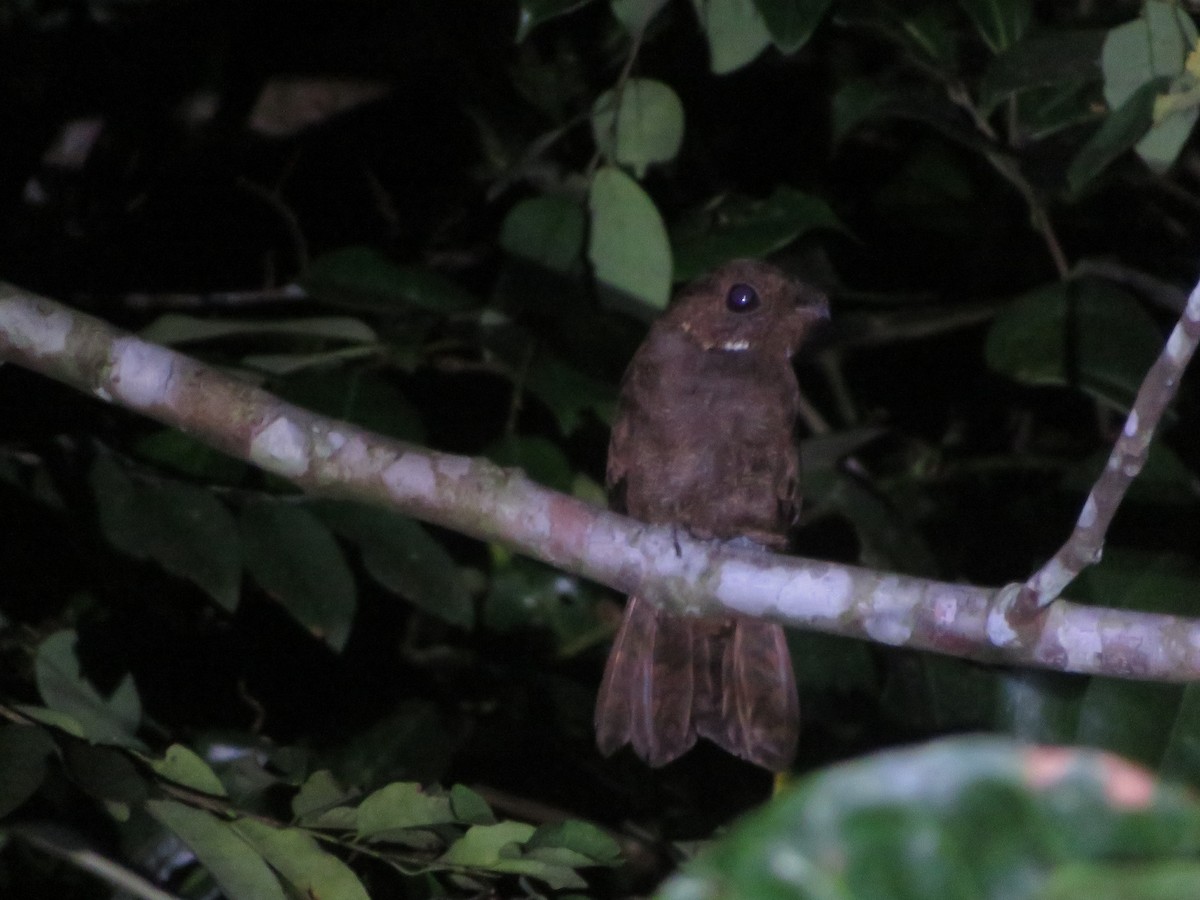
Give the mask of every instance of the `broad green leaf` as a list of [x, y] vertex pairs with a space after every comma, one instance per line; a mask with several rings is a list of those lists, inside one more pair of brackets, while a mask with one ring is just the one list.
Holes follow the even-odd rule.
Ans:
[[1124, 291], [1103, 281], [1082, 280], [1065, 283], [1054, 283], [1019, 297], [995, 320], [988, 335], [985, 352], [988, 366], [1024, 384], [1074, 386], [1119, 410], [1128, 409], [1148, 369], [1158, 355], [1163, 339], [1153, 319]]
[[150, 759], [149, 764], [158, 775], [170, 781], [210, 795], [223, 796], [227, 795], [224, 785], [206, 762], [188, 747], [178, 744], [172, 744], [161, 759]]
[[227, 455], [183, 432], [169, 428], [163, 428], [137, 441], [135, 445], [136, 452], [140, 457], [194, 479], [229, 484], [237, 483], [248, 470], [247, 464]]
[[1186, 860], [1173, 860], [1160, 863], [1143, 864], [1135, 867], [1120, 863], [1066, 866], [1055, 872], [1054, 876], [1038, 895], [1038, 900], [1076, 900], [1081, 897], [1090, 900], [1186, 900], [1194, 895], [1200, 880], [1200, 863]]
[[240, 819], [231, 824], [234, 830], [255, 848], [297, 895], [325, 900], [370, 900], [366, 891], [351, 869], [340, 860], [321, 849], [316, 840], [303, 831], [292, 828], [276, 828], [254, 820]]
[[43, 728], [31, 725], [8, 724], [0, 726], [0, 820], [18, 808], [38, 790], [46, 776], [46, 759], [55, 749], [55, 743]]
[[458, 627], [469, 628], [474, 624], [474, 607], [455, 561], [420, 523], [392, 511], [353, 502], [320, 500], [309, 503], [309, 508], [340, 535], [358, 546], [367, 572], [382, 585], [429, 614]]
[[388, 785], [368, 795], [358, 807], [357, 822], [358, 837], [365, 839], [387, 839], [389, 832], [450, 823], [456, 821], [449, 796], [426, 792], [420, 785], [410, 782], [396, 782]]
[[64, 712], [47, 707], [35, 706], [23, 704], [15, 704], [14, 709], [36, 722], [62, 731], [67, 734], [80, 738], [87, 738], [85, 730], [82, 724], [72, 716]]
[[240, 589], [241, 553], [234, 519], [225, 506], [208, 491], [192, 485], [156, 479], [134, 480], [109, 454], [100, 454], [93, 465], [90, 478], [98, 508], [100, 524], [105, 536], [115, 547], [136, 558], [152, 560], [168, 572], [193, 582], [205, 591], [223, 608], [231, 611], [236, 607]]
[[1073, 742], [1114, 752], [1156, 769], [1165, 754], [1171, 730], [1167, 725], [1172, 722], [1182, 697], [1183, 686], [1094, 677], [1089, 682], [1080, 702], [1078, 724]]
[[580, 261], [584, 242], [586, 221], [584, 212], [578, 203], [565, 197], [546, 195], [522, 200], [509, 211], [502, 224], [499, 238], [502, 247], [508, 252], [554, 272], [567, 273], [574, 269]]
[[866, 78], [852, 78], [846, 80], [834, 93], [831, 102], [832, 136], [835, 144], [840, 143], [861, 124], [887, 110], [891, 93], [874, 79]]
[[980, 83], [980, 105], [989, 113], [1001, 102], [1009, 97], [1032, 89], [1088, 82], [1099, 82], [1102, 74], [1099, 65], [1100, 54], [1107, 34], [1101, 30], [1056, 31], [1050, 32], [1033, 32], [991, 60]]
[[531, 852], [536, 850], [561, 849], [572, 851], [585, 860], [576, 865], [619, 865], [622, 859], [619, 845], [605, 832], [590, 823], [574, 820], [569, 820], [559, 823], [540, 826], [526, 843], [526, 851]]
[[765, 257], [815, 229], [845, 230], [843, 224], [824, 200], [782, 184], [767, 198], [759, 201], [738, 196], [683, 222], [671, 232], [675, 261], [675, 281], [688, 281], [733, 259], [745, 257]]
[[727, 74], [753, 61], [771, 42], [771, 34], [763, 17], [753, 0], [692, 0], [710, 48], [710, 68], [714, 74]]
[[447, 315], [477, 306], [475, 299], [461, 287], [430, 269], [396, 264], [370, 247], [346, 247], [323, 255], [312, 262], [300, 281], [308, 291], [327, 300], [345, 305], [394, 312], [413, 307]]
[[362, 320], [345, 317], [314, 317], [298, 319], [245, 320], [237, 319], [205, 319], [177, 314], [165, 314], [138, 333], [144, 339], [158, 344], [174, 345], [239, 337], [273, 335], [353, 343], [375, 343], [378, 339], [375, 331]]
[[631, 34], [638, 34], [644, 31], [649, 23], [667, 3], [667, 0], [611, 0], [611, 7], [614, 15]]
[[644, 78], [629, 78], [620, 90], [609, 90], [602, 94], [593, 105], [591, 121], [594, 141], [601, 152], [608, 160], [631, 167], [637, 179], [643, 177], [649, 165], [674, 160], [682, 143], [684, 131], [684, 113], [682, 104], [674, 90], [663, 82]]
[[998, 54], [1014, 46], [1024, 35], [1029, 26], [1032, 16], [1032, 0], [959, 0], [960, 5], [972, 20], [980, 36], [992, 52]]
[[523, 42], [534, 28], [547, 21], [566, 14], [588, 4], [592, 0], [520, 0], [519, 9], [519, 15], [516, 39], [518, 43]]
[[464, 835], [448, 848], [439, 861], [450, 864], [481, 868], [491, 868], [503, 859], [515, 859], [519, 857], [521, 845], [532, 837], [536, 830], [533, 825], [512, 821], [506, 821], [491, 825], [477, 825], [470, 827]]
[[559, 445], [543, 437], [508, 435], [488, 446], [484, 454], [497, 464], [507, 468], [520, 468], [534, 481], [560, 491], [570, 491], [573, 475], [569, 461]]
[[659, 896], [673, 900], [698, 897], [868, 897], [879, 900], [935, 896], [973, 898], [1038, 897], [1068, 871], [1096, 871], [1118, 858], [1128, 871], [1194, 860], [1200, 845], [1200, 804], [1182, 788], [1153, 783], [1148, 773], [1094, 751], [1024, 745], [989, 737], [943, 739], [916, 747], [879, 753], [817, 772], [741, 822], [664, 886]]
[[186, 844], [212, 876], [223, 893], [231, 900], [285, 900], [285, 893], [276, 876], [260, 854], [237, 833], [236, 824], [218, 818], [211, 813], [170, 800], [150, 800], [145, 805], [146, 811]]
[[1071, 192], [1076, 195], [1115, 159], [1143, 138], [1152, 124], [1155, 99], [1168, 83], [1167, 78], [1160, 78], [1145, 84], [1136, 91], [1117, 109], [1104, 119], [1100, 127], [1079, 151], [1068, 168], [1067, 179]]
[[594, 603], [585, 584], [578, 579], [538, 562], [520, 557], [507, 557], [504, 562], [495, 564], [484, 607], [484, 618], [488, 627], [500, 632], [522, 631], [538, 627], [551, 629], [562, 648], [590, 634], [594, 635], [600, 627]]
[[457, 784], [450, 789], [450, 802], [456, 821], [471, 824], [493, 824], [495, 820], [494, 814], [489, 806], [480, 795], [463, 785]]
[[651, 199], [634, 180], [615, 167], [600, 167], [594, 176], [589, 192], [591, 227], [588, 255], [600, 284], [615, 295], [614, 302], [619, 303], [632, 299], [654, 309], [664, 309], [669, 299], [672, 268], [671, 250], [662, 218]]
[[337, 651], [342, 651], [349, 636], [357, 605], [355, 582], [341, 550], [326, 526], [307, 510], [293, 504], [267, 500], [248, 503], [242, 510], [240, 528], [247, 569], [264, 590], [312, 634]]
[[1159, 771], [1164, 777], [1187, 781], [1194, 786], [1200, 783], [1200, 685], [1192, 683], [1184, 686], [1180, 700], [1169, 729], [1169, 737], [1160, 762]]
[[279, 396], [308, 410], [351, 422], [362, 427], [388, 436], [419, 443], [424, 443], [426, 432], [419, 413], [395, 385], [372, 371], [341, 370], [291, 374], [272, 387]]
[[110, 746], [89, 744], [82, 742], [66, 742], [61, 750], [64, 766], [72, 781], [84, 791], [97, 799], [119, 804], [137, 804], [143, 802], [149, 794], [150, 787], [140, 769], [136, 768], [127, 753]]
[[785, 53], [791, 53], [801, 48], [810, 38], [831, 4], [833, 0], [755, 0], [755, 5], [766, 25], [775, 46]]
[[[1163, 93], [1168, 83], [1182, 75], [1187, 54], [1197, 41], [1197, 30], [1189, 15], [1176, 4], [1165, 0], [1147, 0], [1138, 19], [1110, 30], [1102, 51], [1101, 64], [1105, 76], [1104, 92], [1109, 108], [1118, 111], [1144, 93], [1148, 85], [1156, 83], [1155, 95]], [[1163, 171], [1173, 163], [1192, 129], [1199, 114], [1195, 106], [1186, 104], [1160, 120], [1156, 117], [1136, 146], [1138, 154], [1155, 171]], [[1184, 90], [1196, 83], [1192, 76], [1185, 76], [1177, 86]]]
[[1160, 77], [1173, 78], [1183, 72], [1187, 52], [1195, 45], [1197, 30], [1187, 13], [1171, 0], [1146, 0], [1139, 18], [1110, 30], [1102, 47], [1100, 62], [1104, 77], [1104, 97], [1110, 108], [1116, 109], [1123, 105], [1144, 85]]
[[[291, 802], [292, 813], [300, 821], [316, 817], [334, 807], [345, 802], [353, 797], [353, 793], [344, 788], [328, 770], [321, 769], [308, 776]], [[304, 824], [313, 824], [311, 821]]]
[[141, 704], [132, 676], [127, 674], [108, 698], [103, 697], [83, 676], [75, 650], [77, 635], [73, 630], [62, 630], [50, 635], [39, 645], [34, 665], [37, 686], [43, 701], [52, 709], [68, 715], [83, 727], [85, 735], [89, 740], [140, 748], [141, 742], [134, 736], [141, 720]]

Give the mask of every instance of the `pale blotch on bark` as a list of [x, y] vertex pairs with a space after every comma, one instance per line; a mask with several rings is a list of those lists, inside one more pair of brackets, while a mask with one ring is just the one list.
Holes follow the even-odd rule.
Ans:
[[7, 303], [3, 318], [0, 322], [0, 333], [5, 341], [20, 350], [39, 357], [62, 353], [65, 349], [73, 321], [71, 314], [61, 311], [36, 308], [33, 304]]
[[289, 478], [300, 477], [308, 471], [308, 446], [303, 429], [286, 416], [279, 416], [263, 429], [252, 439], [250, 447], [250, 458], [256, 465]]
[[133, 337], [126, 337], [114, 341], [110, 355], [110, 370], [107, 384], [111, 395], [124, 404], [136, 409], [144, 409], [161, 404], [169, 404], [171, 382], [174, 371], [175, 354], [165, 348], [145, 342]]
[[382, 477], [390, 495], [397, 500], [432, 500], [436, 495], [437, 479], [431, 462], [427, 456], [419, 453], [405, 453], [383, 471]]

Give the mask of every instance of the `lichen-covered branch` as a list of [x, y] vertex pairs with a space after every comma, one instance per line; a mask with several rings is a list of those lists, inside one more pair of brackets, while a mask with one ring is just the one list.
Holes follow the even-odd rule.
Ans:
[[1107, 530], [1129, 486], [1145, 464], [1151, 439], [1180, 382], [1200, 338], [1200, 287], [1199, 283], [1193, 290], [1178, 321], [1159, 356], [1143, 380], [1122, 432], [1115, 444], [1104, 470], [1090, 491], [1071, 535], [1059, 551], [1025, 582], [1012, 598], [1012, 616], [1018, 620], [1032, 615], [1055, 599], [1083, 569], [1100, 559]]
[[[534, 484], [521, 473], [481, 460], [439, 453], [375, 435], [347, 423], [314, 415], [183, 355], [143, 341], [105, 323], [0, 282], [0, 357], [185, 431], [227, 453], [284, 476], [311, 493], [367, 500], [482, 539], [498, 541], [546, 562], [687, 614], [729, 609], [799, 627], [952, 654], [976, 660], [1162, 680], [1190, 680], [1200, 677], [1200, 620], [1057, 603], [1016, 629], [996, 613], [995, 590], [871, 571], [857, 567], [770, 554], [733, 545], [699, 541], [670, 528], [647, 526]], [[1183, 339], [1194, 346], [1198, 318], [1193, 316]]]

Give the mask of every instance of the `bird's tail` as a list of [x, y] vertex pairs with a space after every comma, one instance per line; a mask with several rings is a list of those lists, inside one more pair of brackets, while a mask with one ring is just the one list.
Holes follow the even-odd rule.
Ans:
[[781, 626], [746, 617], [694, 618], [673, 615], [631, 596], [607, 663], [594, 717], [598, 748], [607, 756], [627, 743], [651, 766], [663, 766], [691, 748], [698, 737], [705, 737], [731, 753], [774, 772], [786, 770], [795, 756], [798, 734], [798, 697], [788, 649]]

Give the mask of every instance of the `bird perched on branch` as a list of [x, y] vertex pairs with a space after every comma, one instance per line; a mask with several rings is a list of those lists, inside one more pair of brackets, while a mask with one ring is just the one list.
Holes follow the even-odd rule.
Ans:
[[[770, 550], [784, 550], [800, 505], [800, 469], [795, 427], [800, 405], [799, 390], [791, 360], [819, 321], [829, 318], [823, 294], [761, 261], [737, 260], [688, 285], [667, 312], [653, 326], [625, 372], [608, 453], [607, 478], [611, 508], [645, 522], [677, 525], [700, 539], [748, 539]], [[788, 650], [781, 626], [734, 614], [711, 618], [680, 617], [631, 595], [607, 663], [594, 717], [599, 750], [608, 755], [627, 743], [651, 766], [662, 766], [690, 749], [701, 736], [730, 752], [774, 772], [786, 769], [794, 758], [798, 734], [798, 699]]]

